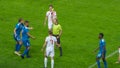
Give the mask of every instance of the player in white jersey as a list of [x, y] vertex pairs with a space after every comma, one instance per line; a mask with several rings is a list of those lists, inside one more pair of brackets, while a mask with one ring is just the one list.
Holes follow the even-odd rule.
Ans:
[[57, 18], [56, 11], [54, 11], [54, 9], [52, 5], [49, 6], [49, 11], [47, 11], [44, 23], [45, 26], [46, 24], [47, 19], [48, 21], [48, 29], [51, 30], [52, 30], [52, 26], [53, 24], [52, 20], [56, 18]]
[[57, 41], [56, 37], [52, 36], [52, 33], [53, 32], [49, 31], [49, 36], [46, 37], [45, 42], [42, 49], [40, 50], [43, 51], [46, 46], [45, 56], [44, 61], [44, 67], [47, 68], [47, 59], [50, 55], [51, 59], [51, 68], [54, 68], [54, 47], [55, 43], [56, 45], [60, 45], [57, 43]]

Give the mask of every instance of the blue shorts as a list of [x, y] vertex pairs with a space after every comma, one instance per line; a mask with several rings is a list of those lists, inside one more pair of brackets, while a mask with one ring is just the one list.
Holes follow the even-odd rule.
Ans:
[[19, 35], [17, 36], [14, 35], [15, 42], [16, 41], [18, 41], [16, 42], [21, 41], [21, 39]]
[[24, 40], [22, 41], [24, 46], [27, 47], [31, 46], [30, 45], [30, 44], [29, 40]]
[[104, 55], [103, 58], [105, 58], [106, 54], [106, 52], [101, 53], [103, 52], [98, 52], [97, 57], [97, 58], [101, 58], [102, 56], [103, 55]]

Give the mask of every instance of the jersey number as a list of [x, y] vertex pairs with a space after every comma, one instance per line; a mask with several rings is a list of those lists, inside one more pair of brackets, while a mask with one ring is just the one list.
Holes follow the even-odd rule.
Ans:
[[50, 40], [51, 44], [53, 44], [53, 40], [52, 39]]

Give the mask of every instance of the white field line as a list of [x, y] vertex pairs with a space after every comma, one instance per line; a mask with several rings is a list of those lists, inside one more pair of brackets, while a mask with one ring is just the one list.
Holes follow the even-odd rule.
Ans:
[[[110, 56], [111, 57], [117, 53], [118, 53], [118, 50], [117, 50], [113, 52], [106, 57], [107, 60]], [[95, 63], [91, 65], [87, 68], [92, 68], [96, 65], [98, 64], [96, 63]], [[101, 59], [100, 62], [102, 61]]]

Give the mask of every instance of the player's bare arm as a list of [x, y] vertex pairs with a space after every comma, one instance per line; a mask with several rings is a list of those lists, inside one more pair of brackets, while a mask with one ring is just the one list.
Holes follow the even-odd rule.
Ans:
[[59, 35], [60, 38], [62, 34], [62, 30], [60, 30]]
[[93, 51], [95, 52], [100, 48], [98, 47]]
[[46, 16], [44, 21], [44, 25], [46, 25], [46, 24], [48, 17]]
[[27, 33], [30, 38], [34, 39], [36, 38], [29, 33]]
[[46, 46], [47, 42], [45, 40], [45, 44], [44, 42], [42, 49], [40, 50], [43, 51]]
[[14, 30], [14, 34], [16, 35], [16, 27]]
[[32, 27], [28, 27], [28, 29], [33, 30], [31, 29], [35, 29]]
[[55, 44], [59, 47], [60, 47], [60, 43], [59, 45], [56, 41]]

